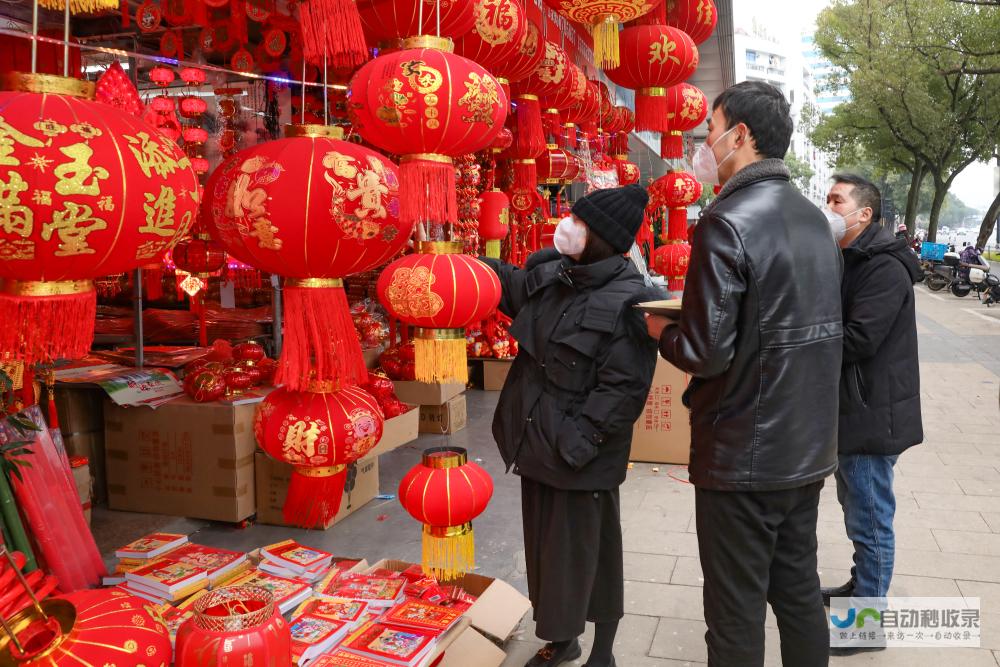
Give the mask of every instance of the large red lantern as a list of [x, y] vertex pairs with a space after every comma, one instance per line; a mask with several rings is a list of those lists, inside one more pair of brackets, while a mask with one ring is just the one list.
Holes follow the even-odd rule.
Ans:
[[94, 84], [60, 77], [7, 73], [0, 81], [0, 236], [0, 321], [0, 356], [30, 362], [83, 357], [90, 349], [96, 312], [93, 278], [125, 272], [157, 260], [192, 226], [199, 197], [198, 179], [180, 148], [137, 118], [114, 106], [93, 102]]
[[417, 253], [400, 258], [384, 269], [378, 280], [377, 289], [380, 301], [394, 317], [417, 328], [414, 334], [416, 379], [426, 382], [468, 381], [466, 360], [465, 327], [484, 319], [497, 307], [501, 294], [500, 282], [493, 270], [477, 259], [462, 254], [463, 242], [424, 242], [417, 245]]
[[706, 118], [708, 114], [708, 103], [705, 95], [699, 88], [687, 83], [680, 83], [668, 89], [667, 94], [668, 123], [669, 131], [661, 135], [661, 157], [675, 159], [683, 157], [683, 138], [682, 133], [696, 129]]
[[479, 235], [485, 242], [485, 256], [493, 258], [500, 258], [501, 241], [509, 234], [510, 216], [510, 203], [507, 195], [497, 189], [493, 189], [482, 192], [481, 197]]
[[420, 463], [410, 470], [400, 483], [398, 493], [401, 504], [413, 518], [423, 524], [423, 570], [443, 581], [452, 580], [474, 569], [474, 534], [471, 522], [485, 510], [493, 493], [493, 481], [483, 468], [468, 459], [466, 449], [442, 447], [425, 450]]
[[503, 126], [508, 104], [498, 81], [482, 67], [468, 59], [452, 54], [446, 40], [421, 36], [406, 41], [406, 46], [434, 45], [440, 48], [410, 48], [379, 57], [363, 66], [350, 81], [349, 108], [354, 126], [366, 141], [388, 152], [402, 156], [400, 169], [401, 189], [400, 219], [407, 225], [420, 221], [457, 224], [458, 218], [453, 157], [475, 152], [490, 145]]
[[646, 14], [663, 1], [660, 0], [545, 0], [548, 4], [569, 20], [581, 23], [591, 28], [594, 45], [594, 63], [598, 68], [616, 67], [620, 64], [618, 23], [631, 21]]
[[473, 0], [359, 0], [357, 4], [360, 17], [365, 33], [371, 43], [386, 42], [423, 34], [439, 34], [444, 37], [458, 38], [467, 33], [473, 28], [476, 18]]
[[409, 239], [413, 224], [398, 221], [399, 185], [397, 167], [379, 154], [354, 143], [343, 141], [341, 128], [317, 126], [290, 126], [284, 139], [258, 144], [231, 157], [215, 171], [206, 186], [211, 235], [236, 259], [263, 271], [284, 276], [284, 338], [278, 380], [293, 389], [304, 389], [311, 379], [340, 380], [351, 385], [366, 381], [367, 373], [341, 281], [342, 277], [375, 268], [400, 252]]
[[539, 28], [532, 22], [526, 19], [526, 31], [515, 54], [507, 59], [503, 64], [503, 76], [509, 81], [514, 82], [526, 78], [535, 70], [544, 55], [543, 42]]
[[667, 278], [670, 291], [680, 291], [684, 289], [684, 282], [690, 260], [691, 248], [687, 241], [672, 240], [654, 250], [653, 259], [653, 267], [661, 275]]
[[254, 425], [257, 442], [270, 456], [293, 466], [293, 472], [283, 512], [287, 523], [306, 528], [324, 525], [339, 512], [347, 475], [346, 467], [366, 455], [378, 442], [382, 435], [384, 418], [375, 397], [355, 386], [346, 386], [339, 390], [331, 383], [314, 382], [308, 391], [298, 392], [281, 387], [270, 393], [257, 408]]
[[620, 33], [622, 57], [621, 66], [605, 70], [608, 77], [619, 86], [636, 90], [635, 112], [636, 116], [636, 129], [660, 132], [668, 131], [667, 88], [682, 82], [694, 73], [699, 61], [698, 50], [691, 38], [681, 30], [663, 25], [643, 25], [626, 28]]
[[5, 621], [17, 638], [16, 644], [6, 632], [0, 632], [0, 664], [38, 667], [60, 667], [113, 664], [122, 667], [162, 666], [171, 664], [172, 651], [169, 633], [150, 603], [113, 588], [80, 591], [60, 597], [43, 600], [39, 603], [40, 611], [32, 604]]
[[455, 53], [478, 63], [485, 67], [503, 83], [508, 83], [510, 74], [516, 73], [517, 56], [527, 34], [528, 24], [526, 13], [517, 0], [475, 0], [475, 25], [471, 31], [455, 43]]
[[182, 624], [177, 633], [176, 644], [176, 667], [242, 667], [246, 665], [264, 665], [270, 667], [292, 667], [290, 628], [282, 616], [271, 592], [259, 586], [231, 586], [216, 589], [199, 599], [193, 607], [194, 615]]
[[697, 45], [707, 41], [714, 31], [718, 18], [716, 6], [713, 0], [666, 0], [666, 20], [669, 25], [676, 27], [688, 34]]

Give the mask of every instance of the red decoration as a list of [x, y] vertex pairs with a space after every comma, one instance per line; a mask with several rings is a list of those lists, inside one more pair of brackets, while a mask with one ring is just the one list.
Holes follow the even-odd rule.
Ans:
[[508, 236], [510, 223], [510, 203], [508, 197], [501, 191], [494, 189], [483, 192], [481, 196], [481, 204], [479, 224], [479, 235], [485, 242], [485, 255], [489, 257], [500, 258], [500, 241]]
[[520, 81], [533, 73], [544, 56], [544, 42], [541, 36], [541, 31], [530, 19], [527, 23], [527, 28], [516, 53], [504, 62], [504, 78], [512, 82]]
[[206, 142], [208, 138], [208, 132], [202, 128], [194, 127], [187, 127], [181, 133], [186, 144], [202, 144]]
[[588, 82], [584, 73], [579, 67], [572, 63], [568, 63], [567, 74], [561, 86], [553, 93], [543, 96], [540, 101], [543, 109], [550, 109], [567, 110], [584, 102], [586, 94]]
[[96, 84], [95, 99], [120, 109], [135, 116], [142, 116], [143, 106], [137, 89], [128, 77], [120, 63], [116, 59], [99, 78]]
[[207, 370], [198, 370], [185, 376], [184, 387], [185, 393], [197, 402], [211, 402], [222, 398], [226, 391], [226, 382], [220, 374]]
[[569, 20], [581, 23], [591, 28], [594, 45], [594, 63], [599, 68], [616, 67], [620, 64], [618, 23], [631, 21], [648, 13], [663, 0], [605, 0], [600, 2], [592, 0], [545, 0], [548, 4]]
[[682, 133], [696, 129], [706, 118], [709, 112], [707, 98], [700, 89], [688, 83], [680, 83], [668, 89], [667, 94], [668, 124], [670, 131], [661, 135], [661, 157], [675, 159], [683, 157], [683, 140]]
[[619, 184], [621, 186], [637, 183], [640, 177], [640, 171], [637, 165], [627, 159], [627, 157], [618, 156], [614, 160], [618, 176]]
[[193, 274], [210, 274], [220, 270], [225, 265], [226, 257], [226, 252], [210, 239], [192, 237], [180, 241], [172, 252], [172, 258], [178, 269]]
[[663, 25], [644, 25], [627, 28], [620, 33], [622, 58], [622, 64], [618, 67], [605, 70], [608, 77], [619, 86], [636, 90], [636, 129], [660, 132], [668, 131], [667, 88], [682, 82], [694, 73], [699, 61], [698, 50], [691, 38], [681, 30]]
[[291, 667], [291, 636], [289, 627], [282, 616], [271, 592], [263, 588], [251, 586], [233, 586], [214, 590], [197, 601], [194, 606], [194, 615], [178, 629], [176, 641], [176, 667], [205, 667], [217, 665], [266, 665], [270, 667]]
[[527, 27], [527, 16], [521, 4], [515, 0], [476, 0], [475, 5], [475, 22], [472, 31], [456, 42], [455, 53], [483, 65], [494, 75], [503, 79], [516, 70], [516, 59], [526, 35]]
[[150, 80], [159, 86], [164, 87], [175, 81], [175, 74], [170, 68], [162, 66], [156, 66], [150, 70], [149, 75]]
[[186, 67], [180, 70], [180, 77], [188, 86], [196, 86], [204, 84], [207, 80], [207, 76], [204, 70], [193, 67]]
[[660, 274], [668, 279], [668, 288], [672, 291], [679, 291], [684, 289], [684, 280], [690, 261], [691, 247], [686, 241], [671, 241], [656, 249], [653, 254], [653, 268]]
[[571, 181], [575, 174], [571, 174], [571, 165], [575, 165], [573, 158], [568, 152], [553, 145], [550, 145], [543, 157], [538, 160], [538, 178], [540, 184], [551, 185], [558, 185]]
[[202, 175], [208, 172], [210, 166], [208, 160], [202, 157], [194, 157], [190, 159], [192, 168], [198, 175]]
[[254, 59], [252, 54], [245, 48], [240, 48], [233, 55], [230, 62], [232, 68], [237, 71], [242, 72], [252, 72], [254, 68]]
[[682, 30], [690, 36], [696, 44], [701, 44], [708, 40], [715, 28], [718, 18], [716, 6], [713, 0], [666, 0], [666, 20], [668, 24]]
[[198, 196], [197, 178], [181, 151], [137, 118], [109, 105], [91, 103], [93, 84], [46, 75], [12, 75], [6, 81], [14, 89], [0, 92], [0, 114], [11, 129], [0, 177], [8, 221], [0, 231], [0, 276], [5, 282], [0, 302], [0, 320], [10, 324], [0, 332], [0, 355], [28, 361], [83, 357], [89, 349], [95, 316], [95, 295], [91, 279], [126, 272], [160, 258], [191, 226]]
[[186, 96], [181, 99], [180, 106], [181, 115], [186, 118], [194, 118], [205, 113], [207, 109], [207, 103], [202, 97]]
[[241, 343], [233, 347], [233, 355], [235, 359], [242, 361], [260, 362], [266, 355], [264, 347], [260, 343], [249, 341], [250, 342]]
[[[283, 54], [287, 46], [287, 39], [285, 34], [282, 30], [276, 29], [270, 29], [264, 33], [262, 40], [266, 54], [270, 56], [276, 58]], [[301, 68], [298, 73], [301, 75]]]
[[352, 70], [366, 61], [367, 55], [361, 22], [355, 0], [305, 0], [297, 5], [303, 57], [310, 63], [317, 66], [326, 65], [336, 70]]
[[[358, 387], [349, 385], [337, 392], [330, 382], [311, 385], [311, 391], [297, 392], [281, 387], [270, 393], [257, 409], [254, 428], [258, 444], [273, 458], [291, 464], [294, 468], [284, 509], [286, 522], [305, 528], [323, 525], [339, 511], [346, 478], [346, 466], [363, 457], [378, 443], [382, 434], [384, 418], [374, 397]], [[367, 371], [363, 381], [367, 382]]]
[[413, 518], [423, 524], [423, 570], [440, 580], [451, 580], [474, 569], [474, 536], [471, 522], [485, 510], [492, 496], [493, 481], [483, 468], [468, 460], [466, 449], [441, 447], [424, 450], [421, 463], [412, 468], [400, 482], [398, 493], [401, 504]]
[[367, 375], [340, 278], [372, 269], [398, 254], [407, 243], [413, 225], [399, 223], [399, 184], [396, 166], [373, 151], [340, 139], [340, 129], [298, 125], [287, 138], [256, 145], [228, 159], [213, 173], [206, 186], [206, 205], [210, 210], [210, 233], [237, 260], [266, 272], [286, 277], [284, 320], [285, 337], [278, 380], [293, 389], [304, 389], [314, 371], [317, 379], [359, 384]]
[[[362, 25], [370, 43], [388, 42], [418, 35], [439, 34], [443, 37], [458, 38], [471, 31], [476, 21], [475, 3], [470, 0], [380, 0], [359, 0], [357, 4]], [[440, 32], [438, 32], [438, 7], [440, 7]], [[419, 22], [422, 9], [423, 23]]]
[[155, 31], [160, 27], [162, 20], [162, 13], [158, 5], [154, 4], [151, 0], [146, 0], [137, 8], [136, 15], [136, 22], [141, 32], [146, 33], [150, 33]]

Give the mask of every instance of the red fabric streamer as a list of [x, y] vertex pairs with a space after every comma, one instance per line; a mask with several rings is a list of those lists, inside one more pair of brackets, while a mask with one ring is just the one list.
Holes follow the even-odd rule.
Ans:
[[304, 58], [313, 65], [322, 66], [325, 57], [327, 63], [331, 68], [349, 70], [358, 67], [368, 59], [361, 22], [356, 5], [352, 0], [308, 0], [301, 3], [298, 8]]
[[17, 325], [0, 327], [0, 349], [12, 351], [12, 357], [29, 364], [63, 358], [75, 359], [87, 356], [93, 340], [93, 328], [96, 315], [96, 292], [92, 289], [85, 292], [65, 295], [24, 297], [0, 293], [0, 322], [29, 322], [40, 331], [48, 332], [44, 337], [26, 337]]
[[458, 218], [457, 193], [455, 183], [455, 168], [452, 161], [444, 162], [421, 159], [410, 156], [404, 156], [400, 164], [400, 192], [410, 193], [414, 196], [400, 197], [400, 221], [405, 225], [426, 221], [431, 221], [457, 224]]
[[283, 512], [286, 523], [303, 528], [321, 527], [339, 512], [347, 479], [347, 468], [333, 475], [322, 477], [307, 476], [293, 469]]

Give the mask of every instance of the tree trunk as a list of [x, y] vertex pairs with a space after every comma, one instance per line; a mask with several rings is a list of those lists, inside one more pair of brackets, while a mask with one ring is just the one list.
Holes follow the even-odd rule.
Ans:
[[985, 248], [993, 234], [997, 219], [1000, 214], [1000, 194], [996, 195], [982, 221], [976, 245], [981, 248]]
[[932, 203], [929, 220], [927, 240], [931, 242], [936, 242], [936, 237], [939, 219], [940, 214], [948, 193], [950, 182], [946, 182], [942, 180], [934, 173], [934, 184], [935, 188]]
[[907, 195], [906, 208], [904, 221], [906, 225], [909, 237], [913, 238], [916, 231], [916, 218], [919, 207], [919, 197], [922, 184], [927, 172], [923, 163], [918, 160], [914, 169], [911, 173], [911, 181]]

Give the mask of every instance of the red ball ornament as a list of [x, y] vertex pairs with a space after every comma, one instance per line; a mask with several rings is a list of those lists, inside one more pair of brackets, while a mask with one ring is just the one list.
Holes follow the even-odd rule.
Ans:
[[180, 106], [181, 115], [186, 118], [194, 118], [203, 114], [207, 111], [207, 103], [203, 98], [191, 96], [187, 96], [181, 99]]
[[186, 144], [198, 145], [203, 144], [208, 140], [208, 132], [200, 127], [187, 127], [182, 130], [182, 136]]
[[414, 519], [423, 524], [423, 568], [425, 573], [443, 581], [452, 580], [474, 569], [474, 534], [471, 522], [485, 510], [492, 496], [493, 481], [483, 468], [468, 459], [466, 449], [442, 447], [424, 450], [421, 462], [409, 471], [400, 482], [398, 493], [401, 504]]
[[667, 94], [668, 125], [670, 131], [661, 135], [661, 157], [668, 159], [677, 159], [683, 157], [683, 137], [681, 133], [694, 130], [704, 122], [708, 114], [708, 102], [706, 96], [699, 88], [687, 83], [680, 83], [668, 89]]
[[194, 400], [200, 402], [210, 402], [218, 400], [225, 395], [227, 388], [226, 382], [220, 374], [207, 370], [196, 370], [195, 372], [187, 375], [184, 382], [184, 391]]
[[[476, 20], [475, 3], [471, 0], [442, 0], [438, 2], [434, 0], [358, 0], [357, 5], [365, 35], [370, 43], [388, 42], [418, 35], [439, 34], [443, 37], [458, 38], [472, 30]], [[440, 34], [438, 30], [438, 10], [440, 6]], [[423, 22], [419, 21], [422, 10]]]
[[254, 341], [248, 341], [237, 345], [233, 347], [233, 357], [240, 361], [245, 361], [258, 362], [265, 358], [266, 354], [263, 345]]
[[666, 6], [666, 20], [669, 25], [682, 30], [690, 36], [696, 44], [701, 44], [708, 40], [714, 31], [717, 23], [718, 17], [716, 6], [713, 0], [665, 0]]
[[206, 185], [206, 203], [211, 235], [235, 258], [258, 269], [286, 277], [284, 292], [284, 339], [278, 381], [294, 389], [303, 389], [312, 378], [356, 383], [363, 382], [367, 373], [340, 278], [376, 267], [399, 253], [408, 241], [413, 225], [398, 222], [399, 186], [397, 167], [380, 155], [354, 143], [342, 141], [341, 129], [316, 126], [293, 126], [285, 139], [258, 144], [235, 155], [217, 168]]
[[207, 80], [207, 76], [205, 71], [201, 69], [193, 67], [185, 67], [180, 72], [181, 79], [189, 86], [196, 86], [204, 84]]
[[175, 81], [175, 73], [169, 68], [159, 65], [151, 68], [149, 75], [150, 80], [159, 86], [164, 87]]
[[358, 387], [349, 385], [336, 392], [331, 383], [317, 383], [311, 386], [314, 391], [297, 392], [281, 387], [270, 393], [258, 407], [255, 419], [255, 434], [258, 444], [273, 458], [291, 464], [294, 468], [284, 509], [285, 521], [305, 529], [324, 524], [339, 511], [346, 478], [346, 466], [362, 458], [378, 443], [382, 434], [384, 418], [375, 398]]
[[226, 386], [227, 394], [232, 395], [237, 395], [241, 394], [253, 386], [257, 378], [247, 372], [242, 368], [238, 366], [234, 366], [225, 370], [222, 376]]

